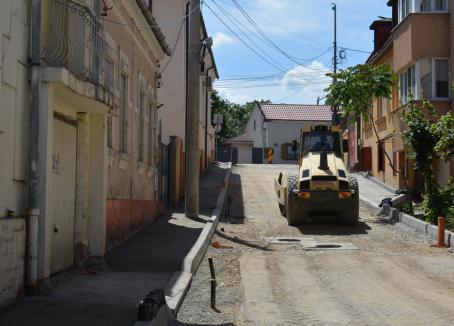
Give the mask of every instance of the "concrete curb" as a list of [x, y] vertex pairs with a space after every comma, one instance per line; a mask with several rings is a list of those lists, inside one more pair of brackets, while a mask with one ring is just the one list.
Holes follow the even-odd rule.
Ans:
[[[405, 228], [410, 230], [424, 237], [428, 240], [432, 241], [436, 241], [438, 236], [438, 227], [429, 223], [399, 211], [399, 210], [390, 206], [386, 204], [381, 208], [368, 199], [360, 195], [360, 201], [366, 206], [370, 209], [379, 214], [384, 219], [393, 222], [402, 224]], [[451, 247], [454, 241], [454, 232], [449, 231], [445, 230], [445, 246]]]
[[177, 316], [176, 315], [190, 286], [193, 276], [196, 272], [210, 243], [210, 242], [218, 224], [222, 211], [227, 193], [230, 179], [232, 164], [228, 163], [227, 169], [223, 184], [217, 200], [216, 206], [198, 238], [191, 249], [185, 257], [180, 268], [180, 271], [175, 272], [165, 289], [166, 299], [169, 309], [171, 309], [173, 316]]

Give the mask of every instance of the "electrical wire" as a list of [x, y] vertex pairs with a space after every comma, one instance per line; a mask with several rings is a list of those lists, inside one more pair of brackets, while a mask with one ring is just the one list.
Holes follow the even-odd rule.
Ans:
[[250, 23], [259, 33], [261, 35], [269, 42], [270, 46], [271, 46], [281, 53], [290, 60], [297, 64], [312, 70], [318, 70], [302, 63], [296, 60], [295, 59], [294, 57], [290, 55], [269, 38], [264, 32], [255, 22], [246, 11], [237, 1], [238, 0], [231, 0], [240, 11], [243, 15]]
[[175, 51], [179, 41], [183, 27], [186, 21], [187, 17], [184, 18], [179, 29], [176, 41], [172, 49], [171, 54], [167, 62], [161, 71], [161, 74], [163, 74], [170, 63], [175, 53]]
[[[252, 30], [244, 24], [227, 10], [218, 4], [216, 0], [211, 0], [228, 19], [229, 19], [234, 25], [236, 21], [236, 24], [241, 25], [244, 29], [275, 51], [279, 53], [282, 53], [274, 47], [269, 41], [269, 40], [264, 37], [260, 34], [258, 34]], [[329, 51], [332, 47], [331, 45], [329, 48], [318, 55], [312, 58], [306, 59], [296, 57], [292, 55], [291, 57], [292, 57], [297, 60], [303, 61], [312, 61], [320, 57]], [[244, 32], [237, 26], [236, 26], [242, 33], [244, 35], [255, 45], [258, 47], [256, 43], [252, 40], [250, 39], [248, 35]]]

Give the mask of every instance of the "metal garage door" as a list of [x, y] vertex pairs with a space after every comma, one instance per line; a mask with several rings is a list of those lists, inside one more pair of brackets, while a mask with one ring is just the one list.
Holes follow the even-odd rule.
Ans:
[[64, 121], [58, 117], [54, 117], [53, 124], [53, 148], [50, 179], [50, 196], [49, 215], [52, 225], [51, 273], [54, 273], [73, 265], [74, 253], [74, 234], [75, 212], [76, 159], [77, 126], [69, 121]]

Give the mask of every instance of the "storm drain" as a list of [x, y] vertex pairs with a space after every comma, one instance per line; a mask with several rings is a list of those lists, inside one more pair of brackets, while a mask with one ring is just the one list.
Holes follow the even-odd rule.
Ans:
[[312, 250], [310, 251], [319, 250], [358, 250], [358, 248], [351, 243], [328, 243], [312, 242], [314, 243], [309, 243], [303, 244], [303, 249], [306, 250]]
[[270, 238], [266, 238], [269, 244], [294, 244], [292, 245], [298, 244], [302, 245], [306, 243], [313, 243], [315, 239], [310, 238], [296, 237], [268, 237]]
[[269, 244], [296, 245], [300, 245], [305, 250], [309, 250], [313, 251], [318, 250], [322, 251], [333, 250], [358, 250], [358, 248], [351, 243], [324, 242], [317, 241], [312, 238], [302, 237], [268, 237], [266, 239]]

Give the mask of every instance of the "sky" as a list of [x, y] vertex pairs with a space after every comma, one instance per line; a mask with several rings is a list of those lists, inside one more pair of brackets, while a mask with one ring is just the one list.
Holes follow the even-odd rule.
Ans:
[[[332, 0], [203, 0], [202, 10], [209, 34], [213, 39], [213, 50], [220, 78], [215, 84], [215, 88], [221, 96], [232, 102], [242, 104], [249, 101], [264, 99], [277, 103], [317, 104], [317, 97], [322, 98], [320, 104], [324, 103], [324, 89], [330, 84], [330, 78], [325, 74], [333, 69], [333, 19]], [[380, 16], [390, 17], [391, 13], [386, 0], [337, 0], [338, 42], [341, 69], [365, 62], [373, 48], [373, 33], [369, 28], [372, 22]]]

